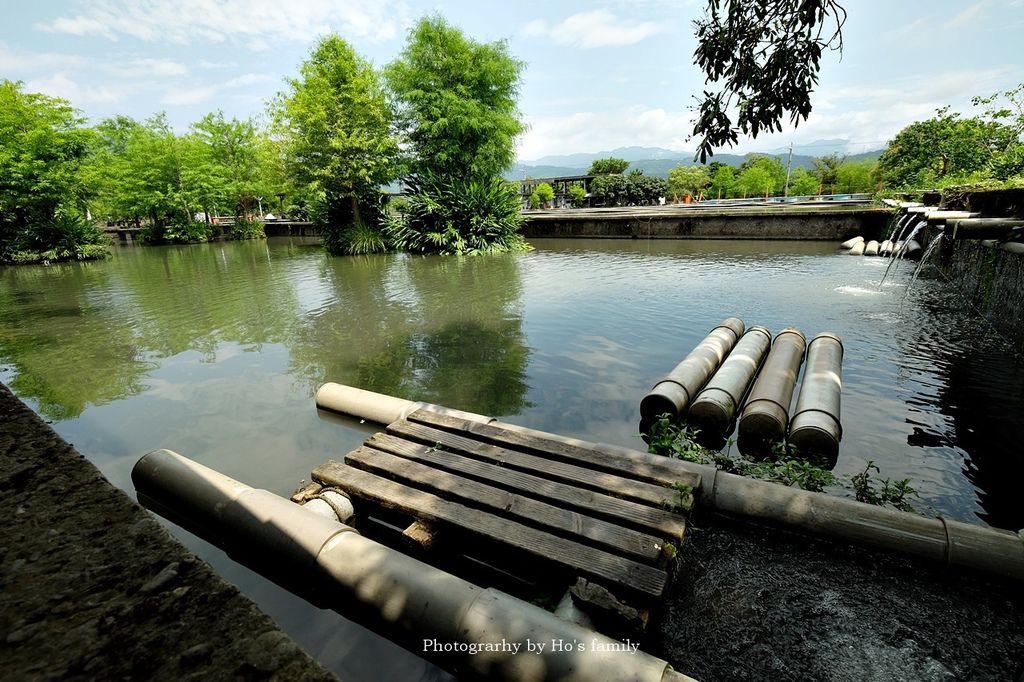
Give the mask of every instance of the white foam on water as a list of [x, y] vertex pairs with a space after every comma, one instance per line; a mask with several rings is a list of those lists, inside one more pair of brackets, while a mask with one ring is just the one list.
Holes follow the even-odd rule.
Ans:
[[856, 296], [863, 296], [867, 295], [872, 296], [876, 296], [882, 294], [883, 292], [877, 289], [854, 286], [842, 286], [836, 288], [835, 291], [842, 294], [848, 294]]

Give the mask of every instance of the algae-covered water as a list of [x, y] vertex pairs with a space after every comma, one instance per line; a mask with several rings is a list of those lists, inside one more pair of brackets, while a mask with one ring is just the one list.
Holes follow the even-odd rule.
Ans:
[[[262, 241], [151, 248], [120, 247], [107, 262], [0, 268], [0, 377], [119, 486], [131, 491], [129, 470], [142, 453], [168, 447], [252, 485], [287, 495], [323, 460], [341, 457], [365, 438], [370, 428], [318, 415], [311, 395], [324, 380], [497, 416], [543, 430], [636, 447], [640, 397], [723, 317], [732, 315], [777, 330], [793, 324], [809, 335], [834, 331], [844, 339], [843, 440], [836, 474], [852, 475], [874, 460], [883, 478], [910, 478], [921, 510], [1015, 530], [1024, 524], [1017, 486], [1022, 470], [1019, 444], [1024, 436], [1024, 363], [987, 324], [972, 314], [944, 281], [922, 277], [904, 302], [910, 268], [904, 268], [878, 290], [885, 259], [841, 256], [829, 242], [537, 240], [531, 253], [469, 258], [388, 255], [328, 259], [315, 240], [278, 238]], [[331, 613], [317, 610], [226, 559], [220, 552], [182, 533], [187, 542], [250, 595], [312, 653], [348, 679], [430, 679], [444, 674]]]

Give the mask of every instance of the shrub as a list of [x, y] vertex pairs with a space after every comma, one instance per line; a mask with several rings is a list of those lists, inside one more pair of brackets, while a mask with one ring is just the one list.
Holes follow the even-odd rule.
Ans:
[[149, 244], [182, 243], [195, 243], [208, 241], [213, 236], [213, 228], [204, 222], [188, 220], [182, 220], [168, 225], [154, 223], [142, 229], [139, 233], [139, 239], [142, 243]]
[[568, 192], [572, 207], [577, 208], [582, 208], [585, 204], [587, 193], [583, 187], [579, 185], [570, 185]]
[[51, 262], [73, 260], [86, 260], [103, 258], [109, 255], [110, 239], [92, 222], [79, 215], [59, 212], [52, 219], [24, 228], [17, 233], [12, 243], [8, 245], [6, 253], [0, 254], [0, 260], [16, 263]]
[[529, 200], [529, 207], [532, 209], [539, 209], [541, 202], [540, 195], [535, 191], [530, 194]]
[[236, 220], [231, 227], [229, 234], [231, 239], [238, 240], [265, 238], [264, 223], [257, 218], [253, 219], [243, 217]]
[[342, 252], [351, 255], [360, 255], [384, 252], [388, 250], [387, 240], [380, 230], [363, 223], [355, 225], [345, 230], [342, 234]]
[[481, 180], [443, 178], [426, 174], [409, 180], [410, 193], [408, 211], [404, 215], [387, 217], [384, 224], [384, 234], [394, 248], [417, 253], [468, 254], [526, 250], [530, 248], [519, 232], [523, 222], [518, 193], [499, 178]]
[[553, 200], [554, 196], [554, 189], [547, 183], [539, 183], [534, 191], [540, 202], [544, 205]]

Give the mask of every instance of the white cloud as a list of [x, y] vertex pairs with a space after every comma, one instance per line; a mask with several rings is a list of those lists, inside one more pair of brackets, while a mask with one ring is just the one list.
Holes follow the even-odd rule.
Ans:
[[103, 58], [88, 58], [82, 55], [28, 51], [20, 49], [13, 49], [0, 42], [0, 70], [6, 74], [20, 75], [72, 71], [80, 71], [92, 73], [98, 72], [124, 78], [129, 78], [162, 76], [169, 77], [187, 75], [188, 69], [184, 64], [168, 59], [135, 57], [122, 55], [107, 55]]
[[189, 69], [183, 64], [167, 59], [143, 58], [126, 60], [122, 63], [111, 64], [103, 69], [115, 75], [123, 77], [144, 77], [163, 76], [168, 77], [186, 75]]
[[108, 86], [96, 87], [83, 86], [63, 73], [57, 73], [50, 76], [30, 80], [25, 83], [25, 90], [29, 92], [36, 92], [69, 100], [74, 105], [94, 103], [110, 103], [119, 102], [133, 90], [130, 86], [112, 87]]
[[12, 49], [0, 42], [0, 72], [7, 74], [21, 74], [31, 72], [49, 71], [83, 66], [87, 62], [82, 56], [56, 53], [32, 52]]
[[621, 111], [596, 113], [592, 112], [579, 112], [567, 116], [533, 117], [528, 119], [530, 128], [519, 141], [518, 156], [522, 159], [535, 159], [543, 156], [578, 152], [607, 150], [623, 146], [659, 146], [677, 150], [690, 148], [685, 139], [692, 128], [692, 116], [687, 112], [669, 112], [660, 108], [648, 109], [632, 107]]
[[961, 28], [973, 22], [981, 13], [986, 2], [983, 0], [967, 7], [955, 16], [944, 23], [943, 27], [948, 29], [953, 28]]
[[[170, 106], [186, 106], [196, 104], [210, 100], [228, 91], [240, 89], [252, 85], [272, 81], [272, 77], [266, 74], [247, 73], [218, 84], [197, 85], [193, 86], [172, 88], [166, 90], [161, 97], [160, 102]], [[256, 97], [254, 101], [258, 101], [262, 98]]]
[[549, 40], [556, 44], [587, 48], [630, 45], [667, 30], [668, 25], [651, 21], [632, 21], [620, 18], [608, 10], [599, 9], [572, 15], [557, 24], [549, 24], [546, 20], [538, 19], [530, 22], [524, 26], [523, 31], [527, 36]]
[[79, 12], [37, 24], [37, 28], [50, 32], [103, 37], [112, 40], [129, 37], [149, 42], [168, 42], [180, 44], [237, 41], [258, 49], [275, 40], [307, 41], [313, 36], [336, 31], [348, 37], [384, 40], [394, 37], [406, 12], [402, 0], [378, 0], [371, 2], [356, 0], [291, 0], [284, 5], [277, 0], [96, 0], [88, 3], [78, 0]]

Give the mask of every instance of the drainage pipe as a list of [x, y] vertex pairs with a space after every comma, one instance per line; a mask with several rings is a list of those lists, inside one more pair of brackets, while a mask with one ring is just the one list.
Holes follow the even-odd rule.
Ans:
[[795, 446], [801, 453], [822, 458], [829, 469], [836, 465], [842, 432], [840, 414], [843, 347], [840, 337], [831, 333], [822, 333], [814, 337], [808, 344], [806, 367], [789, 431], [788, 442]]
[[[259, 572], [287, 572], [291, 580], [322, 603], [344, 614], [359, 611], [370, 614], [385, 630], [414, 645], [412, 650], [464, 675], [490, 680], [573, 681], [623, 679], [657, 682], [692, 682], [692, 678], [677, 673], [664, 661], [643, 652], [622, 652], [620, 643], [497, 590], [484, 589], [362, 536], [349, 527], [318, 515], [268, 491], [254, 489], [169, 450], [157, 450], [139, 459], [131, 474], [141, 503], [218, 546]], [[550, 642], [585, 642], [584, 652], [571, 645], [555, 651]], [[548, 644], [542, 652], [526, 652], [526, 639]], [[438, 646], [453, 644], [464, 651], [436, 652]], [[494, 645], [495, 651], [485, 651], [479, 645]], [[520, 649], [513, 653], [508, 645], [519, 643]], [[476, 644], [474, 656], [467, 649]]]
[[988, 248], [999, 249], [1009, 253], [1020, 254], [1024, 254], [1024, 243], [1018, 242], [1001, 242], [994, 239], [982, 240], [982, 245]]
[[887, 256], [891, 254], [893, 249], [893, 242], [891, 239], [887, 239], [880, 243], [879, 252], [879, 256]]
[[848, 255], [855, 256], [859, 256], [864, 254], [866, 245], [864, 241], [861, 241], [854, 244], [847, 253]]
[[866, 256], [877, 256], [879, 252], [879, 242], [875, 240], [872, 240], [866, 243], [864, 254]]
[[701, 388], [718, 368], [743, 334], [745, 325], [739, 318], [731, 317], [724, 320], [710, 332], [700, 344], [666, 376], [656, 384], [648, 394], [641, 400], [640, 410], [643, 421], [649, 422], [662, 414], [668, 414], [675, 420], [685, 415], [690, 403]]
[[861, 236], [857, 236], [845, 241], [840, 244], [840, 248], [844, 250], [850, 249], [858, 243], [864, 242], [864, 238]]
[[743, 398], [753, 381], [771, 345], [772, 339], [770, 331], [763, 326], [752, 326], [742, 337], [707, 385], [696, 397], [687, 416], [687, 422], [714, 438], [724, 438], [731, 429]]
[[[725, 473], [713, 467], [648, 453], [623, 446], [592, 442], [503, 422], [492, 417], [455, 410], [447, 410], [470, 420], [615, 456], [640, 466], [663, 468], [677, 472], [681, 478], [697, 474], [701, 478], [696, 493], [702, 505], [717, 512], [752, 521], [770, 523], [809, 534], [865, 545], [1024, 581], [1024, 534], [939, 518], [932, 518], [862, 503], [849, 499]], [[369, 411], [363, 413], [360, 400], [365, 395], [388, 397], [337, 384], [326, 384], [316, 393], [317, 407], [368, 420]], [[390, 399], [404, 405], [381, 424], [387, 424], [419, 409], [445, 409], [427, 403]]]
[[738, 434], [738, 447], [743, 454], [753, 454], [763, 456], [770, 454], [771, 444], [784, 439], [789, 418], [789, 409], [806, 346], [806, 339], [802, 332], [794, 328], [786, 328], [776, 336], [774, 342], [747, 400], [740, 418]]
[[1001, 238], [1006, 239], [1015, 230], [1019, 232], [1024, 231], [1024, 219], [1018, 218], [975, 218], [975, 219], [950, 220], [947, 224], [953, 227], [951, 234], [954, 239], [996, 239]]

